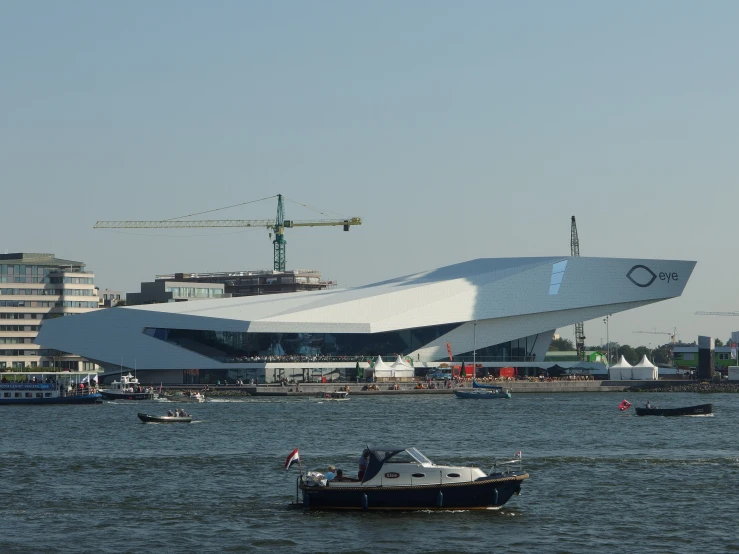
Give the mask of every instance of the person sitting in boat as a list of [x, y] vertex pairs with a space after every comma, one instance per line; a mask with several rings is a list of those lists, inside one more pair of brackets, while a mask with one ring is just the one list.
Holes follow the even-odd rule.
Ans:
[[333, 481], [351, 481], [351, 479], [345, 476], [342, 469], [337, 469], [336, 471], [336, 475], [333, 479]]
[[328, 481], [335, 480], [336, 476], [335, 470], [336, 472], [335, 466], [331, 465], [328, 466], [328, 470], [324, 475], [325, 479]]
[[650, 402], [651, 401], [647, 400], [646, 407], [648, 409], [653, 409], [653, 407]]
[[173, 410], [168, 410], [168, 417], [174, 417], [174, 415], [172, 411]]

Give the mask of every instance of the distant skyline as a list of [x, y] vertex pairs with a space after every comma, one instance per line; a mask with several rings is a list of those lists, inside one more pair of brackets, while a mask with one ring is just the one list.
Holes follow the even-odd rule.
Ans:
[[[271, 269], [273, 251], [267, 230], [93, 231], [95, 220], [164, 219], [276, 195], [325, 211], [326, 217], [294, 202], [286, 203], [288, 219], [361, 216], [364, 224], [346, 233], [335, 227], [287, 230], [287, 268], [315, 268], [342, 286], [355, 286], [481, 257], [569, 255], [570, 216], [577, 215], [581, 255], [698, 260], [683, 297], [612, 316], [609, 337], [623, 344], [656, 346], [669, 338], [633, 332], [676, 328], [680, 339], [690, 342], [702, 333], [725, 340], [739, 328], [739, 318], [696, 316], [695, 311], [739, 311], [736, 284], [739, 262], [731, 221], [738, 210], [739, 147], [738, 3], [726, 1], [703, 3], [657, 0], [645, 3], [434, 1], [378, 2], [155, 2], [101, 3], [89, 0], [60, 3], [7, 2], [0, 5], [0, 48], [4, 51], [0, 148], [3, 212], [0, 222], [0, 252], [48, 252], [87, 263], [100, 287], [132, 292], [159, 273]], [[274, 199], [202, 217], [261, 219], [275, 217]], [[598, 319], [584, 324], [588, 346], [606, 339], [605, 323]], [[558, 334], [572, 339], [573, 329], [564, 328]]]

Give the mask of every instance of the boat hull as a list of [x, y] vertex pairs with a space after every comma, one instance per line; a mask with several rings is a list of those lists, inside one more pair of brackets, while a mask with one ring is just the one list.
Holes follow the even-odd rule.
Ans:
[[31, 404], [35, 405], [46, 404], [93, 404], [102, 402], [102, 396], [98, 393], [76, 396], [64, 396], [48, 398], [0, 398], [0, 405], [12, 405]]
[[484, 478], [473, 482], [414, 486], [364, 486], [359, 483], [354, 486], [333, 486], [329, 485], [324, 487], [300, 485], [302, 492], [304, 508], [312, 510], [468, 510], [497, 509], [505, 505], [512, 496], [520, 492], [522, 480], [529, 478], [527, 473], [518, 473]]
[[163, 416], [160, 416], [138, 413], [137, 415], [142, 422], [147, 423], [191, 423], [193, 417], [189, 416], [185, 417]]
[[457, 398], [472, 399], [498, 400], [503, 399], [511, 399], [511, 394], [507, 392], [496, 393], [483, 389], [477, 389], [477, 391], [461, 391], [455, 390], [454, 393]]
[[712, 414], [712, 404], [704, 404], [700, 405], [678, 408], [667, 409], [653, 408], [635, 408], [637, 416], [682, 416], [705, 415]]
[[202, 397], [191, 397], [183, 395], [163, 395], [163, 399], [164, 398], [171, 402], [182, 403], [198, 403], [205, 402], [205, 398], [201, 396]]

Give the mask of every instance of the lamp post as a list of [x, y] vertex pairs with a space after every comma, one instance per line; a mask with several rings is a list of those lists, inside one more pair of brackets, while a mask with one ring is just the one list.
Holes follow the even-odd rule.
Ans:
[[608, 365], [612, 364], [611, 363], [610, 341], [609, 338], [609, 320], [610, 314], [608, 314], [603, 320], [606, 325], [606, 329], [607, 335], [606, 339], [607, 347], [607, 357]]
[[475, 319], [473, 326], [473, 377], [475, 373], [476, 361], [476, 328], [477, 322]]

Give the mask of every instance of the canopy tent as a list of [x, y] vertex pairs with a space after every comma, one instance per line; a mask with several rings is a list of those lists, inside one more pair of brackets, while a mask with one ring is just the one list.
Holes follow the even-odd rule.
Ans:
[[557, 364], [555, 364], [546, 370], [546, 371], [550, 377], [559, 377], [567, 373], [567, 369], [563, 368]]
[[393, 371], [393, 377], [402, 378], [413, 378], [415, 373], [413, 367], [398, 356], [395, 362], [391, 367]]
[[639, 380], [658, 380], [658, 370], [656, 366], [649, 361], [645, 354], [639, 363], [632, 367], [632, 379]]
[[385, 363], [379, 355], [375, 362], [373, 369], [373, 376], [375, 380], [379, 378], [388, 378], [393, 376], [393, 368]]
[[632, 367], [623, 355], [622, 355], [617, 363], [609, 367], [609, 379], [614, 380], [632, 380]]

